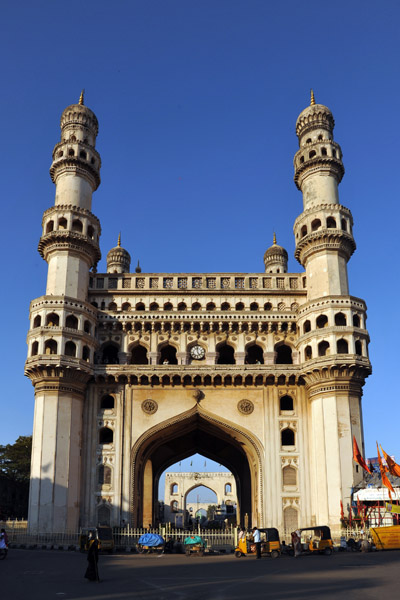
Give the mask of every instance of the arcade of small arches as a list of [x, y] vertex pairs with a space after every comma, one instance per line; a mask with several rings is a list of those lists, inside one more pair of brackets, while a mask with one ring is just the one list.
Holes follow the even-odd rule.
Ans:
[[81, 208], [61, 205], [58, 205], [51, 208], [44, 214], [43, 227], [43, 234], [44, 236], [53, 232], [62, 231], [68, 231], [86, 236], [94, 242], [98, 243], [100, 228], [100, 224], [97, 218], [90, 211]]
[[57, 355], [61, 354], [68, 357], [79, 358], [86, 362], [91, 362], [91, 350], [87, 345], [77, 344], [71, 340], [64, 342], [63, 347], [59, 348], [59, 343], [53, 339], [47, 339], [43, 340], [36, 340], [32, 342], [30, 356], [47, 355]]
[[[132, 365], [146, 365], [150, 364], [167, 365], [175, 365], [182, 364], [182, 361], [178, 362], [178, 348], [170, 343], [160, 342], [155, 354], [156, 362], [149, 361], [149, 347], [143, 343], [138, 343], [128, 348], [128, 353], [129, 357], [127, 362]], [[215, 360], [213, 364], [226, 365], [233, 365], [237, 364], [235, 346], [226, 342], [221, 342], [216, 345]], [[97, 364], [119, 364], [120, 346], [114, 342], [108, 342], [104, 344], [96, 358]], [[264, 353], [266, 350], [261, 345], [254, 343], [250, 343], [245, 348], [245, 356], [241, 358], [240, 364], [259, 365], [264, 364]], [[274, 348], [275, 356], [274, 364], [293, 364], [292, 349], [289, 345], [282, 343], [277, 343]], [[190, 349], [195, 343], [190, 343], [185, 354], [185, 364], [199, 364], [204, 363], [207, 357], [207, 349], [203, 344], [199, 344], [204, 348], [206, 355], [200, 360], [195, 360], [190, 357]]]
[[[304, 361], [310, 360], [314, 357], [322, 357], [331, 354], [354, 354], [360, 356], [367, 356], [366, 340], [353, 334], [353, 328], [360, 329], [363, 325], [360, 315], [356, 313], [347, 315], [341, 311], [333, 314], [328, 317], [326, 314], [319, 314], [306, 319], [300, 327], [305, 340], [310, 336], [310, 343], [305, 346], [303, 355]], [[329, 341], [325, 340], [321, 340], [315, 336], [315, 332], [329, 328], [337, 334], [337, 327], [348, 327], [352, 329], [346, 335], [343, 331], [340, 338], [335, 337]]]
[[[86, 341], [93, 345], [93, 337], [96, 333], [96, 329], [93, 323], [82, 314], [76, 315], [63, 311], [59, 313], [53, 310], [50, 312], [42, 312], [42, 314], [36, 314], [33, 318], [31, 328], [30, 356], [47, 355], [63, 355], [82, 359], [83, 361], [90, 362], [93, 360], [94, 352]], [[68, 334], [76, 335], [76, 339], [72, 340]], [[46, 335], [51, 333], [51, 337], [46, 337]]]
[[[342, 312], [338, 312], [333, 315], [333, 320], [334, 321], [330, 322], [328, 316], [321, 314], [313, 318], [313, 324], [309, 318], [303, 324], [302, 329], [304, 334], [310, 332], [314, 329], [322, 329], [331, 326], [348, 326], [348, 317]], [[361, 317], [357, 314], [353, 314], [351, 319], [353, 327], [360, 328], [361, 326]]]
[[[134, 305], [127, 301], [119, 303], [112, 299], [107, 305], [105, 300], [102, 300], [99, 307], [99, 302], [95, 301], [91, 303], [94, 307], [113, 312], [120, 312], [128, 313], [134, 311], [144, 312], [149, 311], [153, 313], [161, 311], [169, 312], [176, 311], [194, 311], [196, 312], [201, 311], [212, 312], [216, 311], [231, 312], [243, 312], [247, 311], [254, 312], [266, 311], [269, 312], [274, 309], [272, 302], [261, 303], [257, 302], [246, 303], [242, 302], [238, 302], [232, 305], [228, 302], [222, 302], [217, 305], [215, 302], [208, 302], [204, 305], [198, 301], [190, 303], [181, 301], [174, 305], [174, 304], [168, 301], [161, 305], [157, 302], [150, 302], [147, 307], [143, 302], [138, 302]], [[296, 313], [299, 308], [298, 303], [293, 302], [288, 306], [283, 302], [279, 302], [275, 309], [282, 311], [288, 311]]]

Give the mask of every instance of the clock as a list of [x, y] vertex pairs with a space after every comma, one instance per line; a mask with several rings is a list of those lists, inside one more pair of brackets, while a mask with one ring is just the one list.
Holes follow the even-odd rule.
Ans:
[[203, 347], [199, 345], [196, 345], [191, 348], [190, 353], [191, 357], [196, 360], [200, 360], [203, 359], [205, 355], [205, 351]]

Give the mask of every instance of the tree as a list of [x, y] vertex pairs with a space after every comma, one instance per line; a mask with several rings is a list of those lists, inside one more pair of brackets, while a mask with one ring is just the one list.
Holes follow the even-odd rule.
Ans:
[[31, 454], [32, 446], [32, 436], [20, 436], [14, 444], [0, 445], [0, 473], [4, 476], [14, 481], [25, 482], [29, 481], [30, 473]]

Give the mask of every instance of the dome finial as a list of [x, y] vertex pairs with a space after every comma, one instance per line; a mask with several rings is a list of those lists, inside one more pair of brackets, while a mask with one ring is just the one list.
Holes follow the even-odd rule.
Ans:
[[117, 247], [121, 247], [121, 231], [118, 236]]
[[141, 273], [141, 268], [139, 263], [139, 259], [138, 261], [136, 269], [135, 267], [135, 272], [137, 273]]
[[311, 96], [310, 104], [311, 106], [315, 105], [315, 100], [314, 93], [313, 89], [310, 90]]
[[276, 238], [276, 234], [274, 231], [273, 236], [273, 245], [276, 245], [277, 243]]
[[79, 105], [84, 105], [84, 97], [85, 89], [82, 89], [79, 100]]

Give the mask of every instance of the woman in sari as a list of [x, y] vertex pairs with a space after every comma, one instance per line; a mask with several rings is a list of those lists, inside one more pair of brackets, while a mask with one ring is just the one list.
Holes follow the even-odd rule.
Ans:
[[93, 532], [89, 532], [88, 541], [88, 552], [87, 557], [88, 565], [84, 577], [91, 581], [95, 581], [99, 582], [98, 565], [98, 551], [99, 551], [97, 538], [94, 536]]
[[299, 533], [298, 531], [291, 532], [293, 551], [294, 549], [294, 556], [296, 557], [300, 556], [301, 552], [301, 542], [300, 538]]

